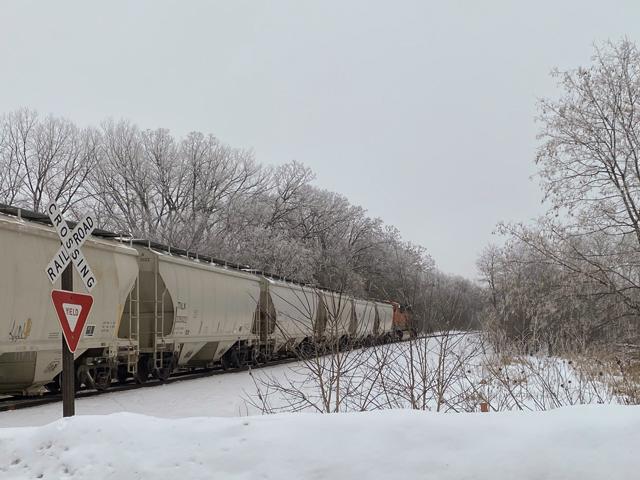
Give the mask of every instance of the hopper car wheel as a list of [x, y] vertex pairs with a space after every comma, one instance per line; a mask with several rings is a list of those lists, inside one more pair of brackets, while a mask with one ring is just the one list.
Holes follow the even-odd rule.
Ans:
[[271, 355], [268, 353], [264, 351], [256, 351], [255, 357], [254, 360], [254, 364], [257, 366], [268, 363], [271, 359]]
[[250, 362], [252, 366], [258, 366], [260, 365], [261, 353], [260, 351], [256, 349], [257, 350], [252, 350], [251, 357], [251, 362]]
[[224, 371], [230, 368], [239, 368], [241, 364], [237, 349], [233, 348], [228, 351], [223, 355], [221, 359], [221, 364]]
[[[63, 378], [63, 373], [60, 373], [54, 380], [53, 384], [55, 385], [54, 390], [56, 393], [61, 392], [62, 388], [63, 381], [62, 376]], [[76, 392], [80, 390], [81, 386], [81, 383], [78, 377], [76, 376], [74, 383], [74, 388]]]
[[154, 368], [153, 371], [153, 376], [157, 379], [163, 382], [169, 379], [172, 369], [169, 367], [164, 367], [162, 368]]
[[313, 354], [313, 348], [311, 343], [306, 341], [304, 341], [298, 348], [296, 353], [302, 358], [308, 358], [312, 356]]
[[118, 365], [117, 370], [117, 379], [119, 384], [125, 384], [128, 378], [129, 374], [128, 372], [127, 365]]
[[141, 356], [138, 361], [137, 369], [137, 373], [135, 379], [138, 384], [144, 384], [148, 379], [150, 371], [149, 359], [145, 356]]
[[102, 364], [95, 366], [79, 365], [77, 375], [81, 379], [81, 383], [83, 383], [88, 387], [95, 390], [104, 391], [110, 387], [112, 375], [111, 374], [111, 368]]
[[59, 393], [60, 391], [60, 385], [59, 385], [57, 377], [53, 380], [53, 381], [45, 385], [45, 386], [48, 390], [50, 393]]
[[238, 362], [239, 362], [238, 366], [241, 367], [245, 367], [249, 362], [252, 356], [251, 350], [247, 347], [243, 347], [238, 353]]
[[229, 369], [230, 367], [230, 362], [226, 355], [227, 354], [223, 355], [221, 359], [220, 358], [222, 369], [225, 371]]
[[107, 368], [97, 371], [93, 370], [93, 374], [92, 380], [93, 386], [96, 390], [103, 391], [107, 390], [111, 385], [112, 379], [111, 368]]
[[242, 363], [237, 349], [233, 349], [230, 354], [231, 366], [234, 368], [238, 368], [240, 367]]

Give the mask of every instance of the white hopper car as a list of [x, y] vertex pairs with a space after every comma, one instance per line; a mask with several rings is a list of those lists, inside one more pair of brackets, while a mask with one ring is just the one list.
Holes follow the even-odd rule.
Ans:
[[[119, 241], [107, 232], [95, 232], [82, 249], [96, 276], [97, 283], [92, 292], [94, 304], [75, 355], [77, 384], [102, 389], [107, 388], [114, 378], [123, 381], [132, 376], [142, 383], [151, 375], [164, 380], [175, 370], [205, 368], [221, 363], [223, 367], [237, 367], [252, 361], [263, 361], [304, 351], [304, 346], [322, 344], [335, 340], [362, 342], [391, 338], [392, 306], [387, 303], [358, 299], [226, 265], [222, 262], [145, 241]], [[31, 394], [59, 388], [61, 367], [61, 333], [50, 299], [50, 290], [61, 285], [51, 285], [43, 270], [59, 247], [58, 237], [44, 216], [0, 205], [0, 371], [0, 394]], [[74, 275], [74, 284], [79, 291], [83, 283]]]
[[[53, 288], [60, 288], [60, 279], [52, 286], [45, 274], [45, 267], [58, 250], [60, 242], [53, 228], [7, 215], [0, 216], [0, 392], [30, 392], [47, 383], [55, 389], [54, 381], [61, 371], [61, 332], [52, 304], [50, 292]], [[127, 246], [91, 236], [85, 243], [83, 251], [96, 276], [97, 283], [93, 291], [94, 301], [91, 314], [75, 355], [79, 373], [89, 375], [87, 382], [96, 381], [103, 371], [114, 364], [120, 342], [114, 333], [121, 318], [123, 307], [138, 275], [137, 251]], [[74, 286], [82, 284], [74, 269]]]

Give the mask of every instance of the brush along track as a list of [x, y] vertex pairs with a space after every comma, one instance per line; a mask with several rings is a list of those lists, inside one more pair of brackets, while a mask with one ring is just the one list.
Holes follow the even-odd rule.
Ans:
[[[187, 380], [203, 378], [226, 373], [233, 373], [274, 366], [301, 361], [298, 357], [291, 357], [271, 361], [263, 364], [224, 369], [220, 366], [196, 371], [176, 372], [167, 380], [150, 379], [141, 384], [130, 378], [125, 384], [113, 383], [107, 390], [83, 389], [76, 391], [75, 399], [87, 398], [98, 395], [159, 386]], [[37, 396], [12, 396], [0, 401], [0, 412], [28, 408], [62, 401], [62, 394], [58, 392], [47, 392]], [[470, 332], [457, 332], [453, 333], [424, 335], [414, 340], [447, 336], [466, 335]], [[400, 343], [409, 341], [409, 339], [386, 343]]]

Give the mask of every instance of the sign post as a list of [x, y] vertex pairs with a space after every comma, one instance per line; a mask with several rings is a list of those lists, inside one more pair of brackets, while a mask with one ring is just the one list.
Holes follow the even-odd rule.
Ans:
[[85, 323], [94, 299], [89, 295], [73, 293], [73, 277], [72, 262], [75, 267], [86, 288], [90, 292], [95, 285], [96, 281], [93, 273], [80, 249], [95, 227], [92, 216], [85, 216], [72, 231], [59, 211], [55, 202], [51, 202], [47, 208], [48, 215], [61, 240], [61, 247], [44, 271], [52, 284], [61, 276], [61, 291], [52, 290], [52, 300], [62, 328], [62, 379], [61, 386], [63, 401], [63, 416], [67, 417], [75, 415], [75, 376], [74, 353], [81, 338]]
[[[75, 416], [75, 376], [74, 353], [70, 350], [65, 336], [62, 334], [62, 381], [63, 417]], [[61, 289], [72, 292], [73, 290], [73, 272], [71, 264], [68, 264], [62, 274]]]

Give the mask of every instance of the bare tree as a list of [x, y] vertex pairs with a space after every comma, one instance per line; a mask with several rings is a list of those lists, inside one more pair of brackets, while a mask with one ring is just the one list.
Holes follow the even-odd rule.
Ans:
[[121, 121], [117, 123], [111, 120], [104, 123], [101, 128], [102, 142], [96, 169], [92, 178], [94, 189], [104, 212], [105, 226], [139, 237], [149, 238], [155, 231], [158, 221], [156, 213], [161, 210], [157, 205], [159, 201], [157, 193], [154, 189], [153, 171], [147, 165], [144, 158], [141, 134], [138, 128], [129, 122]]
[[22, 193], [25, 174], [24, 167], [25, 163], [24, 158], [27, 154], [28, 148], [27, 139], [35, 121], [29, 111], [24, 110], [10, 114], [3, 115], [1, 119], [0, 136], [0, 168], [2, 172], [0, 176], [0, 200], [6, 204], [16, 205], [23, 203]]
[[44, 204], [50, 200], [56, 200], [62, 209], [66, 210], [87, 201], [89, 194], [84, 188], [85, 181], [94, 164], [96, 144], [91, 130], [81, 131], [74, 124], [67, 120], [51, 116], [41, 119], [35, 111], [23, 109], [3, 116], [0, 145], [0, 158], [3, 168], [3, 174], [0, 180], [0, 192], [6, 203], [19, 204], [37, 211], [42, 209]]
[[558, 79], [565, 94], [558, 100], [544, 99], [540, 101], [541, 145], [537, 158], [544, 190], [556, 209], [567, 209], [570, 213], [581, 216], [585, 226], [593, 231], [603, 231], [618, 235], [633, 232], [640, 245], [640, 197], [639, 125], [636, 111], [640, 104], [640, 55], [636, 46], [627, 39], [619, 43], [609, 42], [596, 49], [591, 66], [563, 72], [555, 70], [552, 75]]
[[634, 44], [626, 39], [596, 46], [591, 65], [567, 71], [552, 71], [562, 91], [560, 98], [540, 100], [540, 145], [536, 160], [543, 189], [552, 209], [546, 217], [529, 226], [518, 224], [500, 224], [498, 231], [509, 238], [504, 248], [487, 250], [480, 259], [479, 267], [489, 292], [484, 318], [496, 334], [517, 341], [524, 350], [544, 343], [549, 354], [560, 348], [585, 348], [592, 342], [605, 340], [611, 331], [618, 338], [638, 338], [640, 307], [640, 234], [639, 219], [640, 185], [639, 140], [640, 124], [636, 120], [640, 87], [640, 54]]

